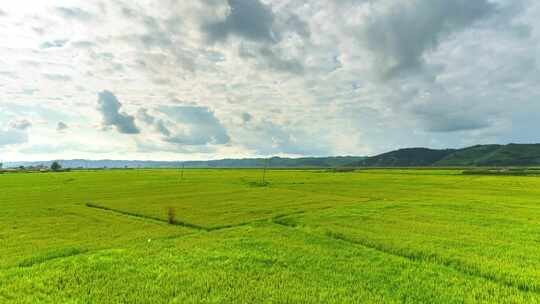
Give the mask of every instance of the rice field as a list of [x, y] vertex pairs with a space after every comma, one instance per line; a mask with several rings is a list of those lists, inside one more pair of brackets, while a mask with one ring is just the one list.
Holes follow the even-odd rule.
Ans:
[[323, 170], [271, 170], [266, 173], [266, 184], [261, 183], [261, 170], [186, 170], [182, 179], [179, 170], [111, 170], [24, 174], [0, 174], [0, 303], [468, 303], [540, 303], [540, 178], [531, 176], [465, 175], [459, 170], [372, 170], [348, 172], [331, 172]]

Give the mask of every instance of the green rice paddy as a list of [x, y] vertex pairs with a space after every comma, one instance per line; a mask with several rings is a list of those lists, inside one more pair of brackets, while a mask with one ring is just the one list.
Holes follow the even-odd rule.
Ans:
[[[182, 179], [178, 170], [111, 170], [56, 173], [0, 174], [0, 303], [540, 303], [540, 178], [529, 176], [466, 175], [458, 170], [371, 170], [339, 173], [320, 170], [270, 170], [266, 177], [268, 184], [261, 184], [261, 170], [186, 170]], [[174, 210], [175, 220], [169, 224], [169, 211]]]

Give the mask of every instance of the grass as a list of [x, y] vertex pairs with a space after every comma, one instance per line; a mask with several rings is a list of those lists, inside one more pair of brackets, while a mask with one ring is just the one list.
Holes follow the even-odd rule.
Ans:
[[489, 175], [512, 176], [539, 176], [540, 172], [538, 168], [530, 168], [525, 167], [521, 168], [490, 168], [488, 169], [484, 168], [463, 170], [463, 174], [470, 175]]
[[175, 170], [116, 170], [34, 174], [0, 174], [0, 303], [83, 303], [94, 302], [127, 303], [297, 303], [539, 303], [540, 296], [540, 178], [520, 176], [464, 175], [458, 170], [365, 170], [343, 173], [312, 170], [271, 170], [267, 172], [267, 184], [259, 186], [261, 170], [186, 170], [182, 182]]

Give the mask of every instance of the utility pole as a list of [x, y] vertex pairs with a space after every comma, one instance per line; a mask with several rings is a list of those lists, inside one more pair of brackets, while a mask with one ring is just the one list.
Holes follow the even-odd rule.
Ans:
[[266, 159], [265, 164], [263, 171], [262, 183], [265, 184], [266, 184], [266, 173], [269, 165], [270, 159]]
[[181, 176], [180, 178], [182, 182], [184, 178], [184, 174], [185, 164], [186, 163], [182, 162], [181, 172]]

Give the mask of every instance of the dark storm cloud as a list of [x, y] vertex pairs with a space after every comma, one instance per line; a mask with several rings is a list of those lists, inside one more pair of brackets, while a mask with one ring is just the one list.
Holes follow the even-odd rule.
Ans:
[[372, 51], [378, 60], [377, 65], [382, 68], [382, 73], [388, 76], [393, 76], [403, 71], [418, 69], [422, 66], [424, 53], [428, 50], [436, 48], [443, 37], [466, 28], [496, 11], [495, 5], [485, 0], [472, 1], [468, 0], [417, 0], [413, 1], [399, 1], [389, 9], [377, 12], [370, 16], [365, 31], [365, 37], [368, 48]]
[[210, 109], [205, 107], [189, 106], [179, 106], [177, 107], [163, 107], [159, 109], [170, 118], [175, 123], [184, 125], [188, 127], [188, 131], [172, 132], [165, 138], [166, 142], [183, 145], [201, 145], [212, 144], [221, 145], [229, 143], [230, 139], [225, 128]]
[[229, 13], [223, 21], [208, 24], [203, 27], [208, 36], [209, 41], [214, 42], [218, 42], [228, 40], [229, 36], [234, 35], [255, 41], [273, 41], [274, 37], [272, 32], [272, 28], [274, 21], [274, 15], [270, 7], [262, 3], [258, 0], [247, 1], [243, 0], [227, 0], [230, 9]]
[[128, 134], [136, 134], [140, 133], [140, 131], [135, 124], [134, 117], [125, 113], [121, 113], [119, 109], [123, 106], [118, 100], [114, 94], [109, 91], [105, 91], [98, 93], [98, 109], [102, 115], [103, 119], [103, 127], [115, 127], [119, 133]]

